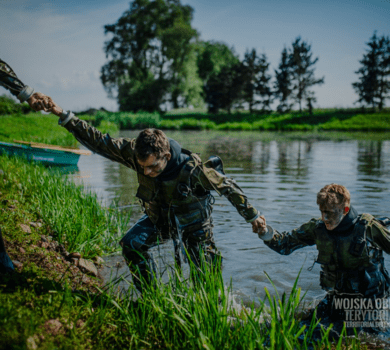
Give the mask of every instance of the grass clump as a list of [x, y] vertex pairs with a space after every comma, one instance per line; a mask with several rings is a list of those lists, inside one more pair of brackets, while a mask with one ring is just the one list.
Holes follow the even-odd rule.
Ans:
[[[83, 186], [77, 186], [65, 178], [55, 168], [47, 169], [40, 165], [31, 164], [20, 158], [9, 158], [5, 156], [0, 156], [1, 169], [4, 173], [1, 179], [2, 196], [7, 197], [7, 201], [16, 201], [25, 205], [40, 219], [44, 221], [50, 228], [51, 234], [59, 243], [66, 245], [71, 252], [80, 252], [86, 257], [92, 257], [117, 250], [116, 242], [126, 229], [128, 222], [128, 217], [112, 208], [104, 208], [100, 205], [96, 195], [90, 191], [86, 191]], [[9, 214], [17, 216], [17, 211]], [[13, 227], [4, 227], [5, 230]], [[12, 221], [8, 224], [13, 226]]]
[[21, 104], [16, 102], [14, 99], [5, 95], [1, 95], [0, 98], [0, 116], [14, 114], [19, 114], [17, 115], [26, 114], [33, 112], [33, 109], [26, 103]]
[[[86, 255], [92, 256], [99, 247], [110, 250], [112, 245], [107, 243], [106, 229], [113, 227], [107, 222], [107, 212], [96, 204], [96, 197], [63, 179], [43, 167], [3, 156], [0, 161], [2, 171], [0, 175], [0, 223], [10, 258], [24, 263], [13, 276], [0, 276], [0, 349], [9, 349], [204, 349], [308, 349], [312, 344], [316, 349], [334, 345], [339, 349], [363, 349], [357, 340], [352, 343], [332, 343], [326, 337], [317, 341], [311, 338], [313, 322], [309, 330], [303, 329], [294, 316], [301, 300], [300, 290], [295, 283], [289, 297], [272, 296], [268, 291], [268, 307], [262, 300], [260, 308], [237, 307], [232, 296], [232, 285], [225, 287], [220, 269], [204, 266], [201, 272], [191, 265], [191, 278], [186, 279], [180, 271], [172, 270], [168, 283], [164, 283], [159, 279], [153, 284], [144, 288], [143, 295], [141, 299], [130, 283], [127, 292], [119, 292], [115, 283], [104, 287], [98, 287], [98, 281], [81, 274], [77, 267], [69, 264], [54, 251], [39, 246], [40, 237], [50, 234], [63, 241], [68, 248], [72, 243]], [[30, 233], [22, 229], [21, 224], [28, 226], [32, 222], [42, 222], [42, 227], [30, 227]], [[91, 234], [87, 226], [100, 228]], [[84, 242], [78, 241], [74, 234], [84, 238]]]

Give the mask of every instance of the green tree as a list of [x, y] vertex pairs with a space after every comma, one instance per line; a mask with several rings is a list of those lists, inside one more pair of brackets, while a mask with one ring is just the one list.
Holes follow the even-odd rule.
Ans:
[[203, 80], [199, 76], [198, 72], [197, 57], [196, 48], [188, 55], [188, 58], [184, 66], [184, 80], [182, 80], [180, 88], [182, 92], [183, 101], [186, 106], [191, 106], [199, 108], [203, 108], [205, 106], [203, 84]]
[[135, 0], [130, 4], [130, 9], [123, 14], [115, 24], [105, 25], [105, 34], [112, 34], [112, 38], [105, 43], [105, 51], [109, 62], [101, 68], [101, 80], [107, 92], [112, 96], [117, 92], [117, 99], [121, 110], [127, 110], [136, 111], [140, 109], [151, 111], [160, 109], [160, 105], [168, 99], [176, 106], [179, 104], [179, 98], [182, 92], [181, 88], [186, 78], [187, 71], [185, 67], [189, 56], [194, 47], [193, 41], [197, 36], [196, 30], [191, 27], [193, 9], [189, 6], [182, 5], [179, 0]]
[[281, 112], [289, 111], [293, 105], [290, 102], [292, 91], [292, 75], [290, 61], [289, 53], [287, 49], [288, 48], [284, 48], [281, 55], [281, 59], [277, 70], [275, 70], [274, 95], [280, 100], [277, 110]]
[[200, 42], [197, 48], [197, 61], [199, 77], [203, 80], [203, 87], [204, 99], [208, 106], [209, 113], [217, 113], [221, 108], [230, 111], [233, 105], [237, 100], [240, 95], [242, 90], [238, 91], [233, 91], [240, 84], [241, 74], [242, 74], [240, 61], [233, 48], [229, 48], [225, 43], [210, 41]]
[[299, 110], [302, 111], [302, 101], [307, 100], [308, 96], [313, 102], [314, 92], [309, 89], [315, 85], [319, 85], [324, 83], [324, 77], [317, 79], [313, 76], [315, 70], [314, 65], [318, 62], [318, 57], [314, 59], [312, 58], [311, 47], [307, 42], [301, 41], [301, 37], [297, 37], [295, 41], [292, 44], [292, 49], [290, 52], [290, 58], [291, 76], [293, 96], [294, 100], [299, 103]]
[[218, 74], [213, 74], [207, 81], [205, 88], [206, 101], [208, 104], [209, 113], [218, 113], [220, 109], [225, 109], [230, 114], [234, 105], [242, 101], [243, 89], [245, 81], [245, 69], [242, 63], [239, 62], [230, 66], [223, 66], [221, 70]]
[[252, 113], [256, 105], [261, 104], [262, 106], [262, 110], [268, 109], [270, 104], [272, 101], [272, 92], [269, 83], [271, 77], [268, 73], [269, 65], [265, 54], [258, 56], [255, 49], [251, 51], [246, 51], [243, 62], [244, 73], [243, 100], [248, 103], [250, 112]]
[[273, 100], [273, 92], [270, 86], [271, 75], [268, 74], [268, 70], [270, 65], [265, 54], [262, 54], [259, 58], [259, 73], [257, 78], [256, 87], [256, 91], [260, 97], [260, 103], [262, 111], [269, 110], [271, 104]]
[[375, 109], [377, 105], [380, 111], [384, 106], [385, 100], [389, 97], [390, 85], [389, 77], [390, 75], [390, 42], [388, 37], [377, 37], [376, 32], [374, 33], [367, 45], [369, 47], [364, 55], [362, 60], [360, 60], [361, 66], [358, 71], [354, 72], [359, 75], [359, 81], [352, 84], [359, 97], [357, 101], [363, 105], [365, 104], [370, 105]]
[[390, 98], [390, 41], [389, 37], [382, 36], [379, 41], [380, 58], [379, 63], [379, 82], [378, 99], [379, 101], [378, 106], [381, 111], [385, 105], [385, 100]]
[[234, 48], [229, 48], [225, 43], [221, 42], [209, 41], [204, 42], [200, 42], [197, 48], [198, 55], [197, 60], [199, 75], [206, 85], [208, 79], [213, 75], [217, 75], [223, 67], [230, 66], [238, 63], [239, 61], [238, 55], [235, 53]]

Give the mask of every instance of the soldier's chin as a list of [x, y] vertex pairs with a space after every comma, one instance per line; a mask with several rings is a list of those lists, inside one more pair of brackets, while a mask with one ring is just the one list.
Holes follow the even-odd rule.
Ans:
[[336, 225], [325, 224], [327, 230], [330, 231], [334, 230], [337, 226], [338, 225], [334, 226]]
[[151, 178], [154, 178], [158, 176], [160, 174], [158, 173], [154, 173], [146, 175]]

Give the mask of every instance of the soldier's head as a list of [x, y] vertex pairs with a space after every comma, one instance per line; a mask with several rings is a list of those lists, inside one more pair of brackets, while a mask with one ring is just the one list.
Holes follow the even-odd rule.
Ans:
[[157, 177], [165, 168], [168, 162], [171, 158], [170, 145], [168, 138], [161, 130], [148, 128], [141, 131], [136, 140], [135, 147], [135, 152], [138, 164], [143, 170], [144, 174], [150, 177]]
[[350, 209], [350, 193], [344, 186], [333, 183], [322, 188], [317, 194], [317, 203], [321, 212], [323, 220], [326, 226], [327, 230], [334, 230], [348, 213]]

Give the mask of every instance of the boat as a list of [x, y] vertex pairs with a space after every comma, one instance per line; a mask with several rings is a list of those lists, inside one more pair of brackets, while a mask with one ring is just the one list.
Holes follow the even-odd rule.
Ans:
[[0, 142], [0, 153], [6, 153], [9, 155], [13, 155], [26, 158], [27, 160], [43, 163], [47, 165], [77, 165], [80, 155], [91, 155], [91, 152], [87, 150], [82, 150], [75, 148], [58, 146], [26, 141], [12, 140], [16, 143]]

